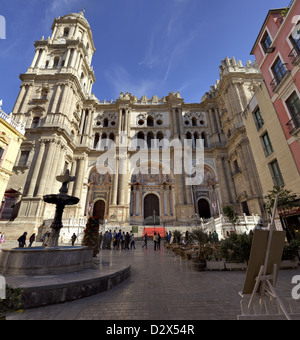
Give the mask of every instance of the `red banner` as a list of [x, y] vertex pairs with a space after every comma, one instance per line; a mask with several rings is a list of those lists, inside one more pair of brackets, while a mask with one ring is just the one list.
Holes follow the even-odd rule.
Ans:
[[152, 228], [144, 228], [143, 237], [144, 237], [147, 232], [147, 236], [153, 238], [154, 234], [155, 231], [157, 235], [159, 233], [162, 238], [165, 237], [166, 232], [165, 228], [158, 227], [154, 227]]

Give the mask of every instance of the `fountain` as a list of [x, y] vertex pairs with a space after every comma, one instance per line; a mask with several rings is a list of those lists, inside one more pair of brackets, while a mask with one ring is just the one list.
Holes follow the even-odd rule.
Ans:
[[21, 275], [39, 275], [58, 274], [76, 272], [85, 269], [92, 268], [93, 250], [87, 247], [58, 247], [60, 231], [63, 227], [62, 220], [63, 213], [66, 206], [75, 205], [79, 203], [79, 198], [67, 195], [68, 191], [68, 184], [75, 181], [77, 177], [71, 177], [68, 169], [63, 176], [56, 176], [56, 180], [62, 184], [59, 194], [53, 195], [48, 195], [44, 196], [44, 202], [56, 205], [56, 210], [54, 219], [51, 225], [51, 231], [49, 243], [47, 248], [18, 248], [7, 250], [3, 250], [0, 256], [0, 274], [8, 276]]
[[62, 221], [62, 217], [65, 206], [75, 205], [79, 203], [79, 198], [67, 195], [68, 191], [68, 184], [75, 181], [77, 177], [70, 177], [69, 170], [67, 170], [64, 175], [55, 177], [57, 181], [62, 183], [62, 187], [59, 191], [60, 194], [56, 195], [48, 195], [44, 196], [44, 202], [51, 204], [56, 204], [56, 211], [53, 223], [51, 225], [52, 233], [51, 231], [50, 240], [48, 246], [50, 248], [57, 248], [59, 239], [60, 231], [63, 227]]

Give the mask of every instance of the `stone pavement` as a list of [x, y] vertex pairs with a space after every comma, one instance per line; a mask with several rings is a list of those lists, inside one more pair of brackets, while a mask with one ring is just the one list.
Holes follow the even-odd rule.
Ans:
[[[131, 263], [131, 277], [111, 290], [88, 298], [72, 302], [25, 311], [24, 313], [9, 316], [7, 320], [157, 320], [175, 320], [179, 321], [210, 320], [237, 320], [237, 316], [241, 314], [240, 303], [241, 299], [238, 292], [242, 290], [246, 274], [245, 272], [197, 272], [191, 269], [190, 264], [164, 249], [154, 252], [152, 243], [148, 243], [148, 250], [142, 249], [142, 243], [137, 241], [136, 250], [114, 251], [102, 250], [97, 261], [108, 266], [112, 263]], [[300, 274], [299, 270], [280, 271], [280, 272], [276, 291], [285, 303], [292, 300], [292, 277]], [[296, 303], [300, 306], [300, 299]]]

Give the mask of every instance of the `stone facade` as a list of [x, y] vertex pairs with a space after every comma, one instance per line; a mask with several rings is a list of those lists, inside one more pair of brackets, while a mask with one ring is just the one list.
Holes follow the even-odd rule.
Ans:
[[0, 210], [0, 214], [2, 214], [5, 208], [12, 205], [9, 196], [13, 196], [18, 197], [18, 189], [16, 186], [14, 194], [12, 191], [5, 196], [5, 191], [10, 179], [13, 174], [13, 169], [21, 144], [25, 139], [24, 135], [25, 131], [21, 125], [17, 124], [12, 120], [12, 116], [7, 114], [2, 111], [0, 105], [0, 201], [2, 204]]
[[[14, 119], [26, 125], [26, 141], [22, 144], [20, 157], [28, 156], [28, 166], [15, 173], [10, 183], [10, 187], [23, 188], [18, 214], [14, 222], [6, 224], [8, 230], [17, 230], [26, 221], [26, 227], [37, 228], [46, 220], [54, 217], [53, 207], [43, 202], [43, 195], [58, 193], [59, 186], [54, 178], [68, 168], [77, 181], [69, 186], [69, 194], [81, 198], [78, 206], [66, 209], [65, 218], [78, 219], [94, 215], [104, 221], [126, 225], [142, 225], [146, 223], [177, 226], [188, 224], [200, 217], [204, 218], [219, 217], [223, 206], [230, 205], [239, 213], [262, 215], [262, 191], [253, 156], [242, 118], [242, 114], [262, 79], [257, 65], [249, 62], [244, 67], [241, 62], [226, 58], [220, 67], [220, 79], [203, 98], [201, 103], [187, 104], [179, 93], [172, 93], [162, 98], [155, 96], [151, 99], [144, 96], [140, 99], [129, 93], [121, 93], [117, 101], [101, 102], [91, 93], [95, 78], [91, 62], [95, 50], [91, 29], [83, 13], [68, 15], [55, 19], [52, 29], [53, 33], [47, 40], [43, 38], [35, 43], [36, 53], [31, 66], [26, 73], [20, 76], [22, 83], [21, 90], [13, 111]], [[174, 169], [177, 160], [176, 148], [171, 148], [169, 161], [161, 161], [159, 157], [163, 151], [159, 144], [150, 146], [151, 141], [163, 143], [163, 139], [169, 142], [190, 140], [193, 159], [198, 158], [196, 147], [198, 140], [202, 140], [204, 145], [204, 181], [195, 185], [188, 185], [186, 174], [177, 174]], [[132, 143], [137, 140], [143, 140], [146, 147], [122, 148], [124, 139]], [[149, 163], [140, 164], [137, 154], [145, 158], [151, 151], [157, 157]], [[116, 173], [107, 174], [104, 164], [115, 167]], [[109, 153], [116, 144], [117, 155]], [[141, 170], [149, 167], [153, 171], [147, 172]], [[99, 157], [102, 162], [99, 170]], [[135, 164], [130, 161], [136, 157]]]

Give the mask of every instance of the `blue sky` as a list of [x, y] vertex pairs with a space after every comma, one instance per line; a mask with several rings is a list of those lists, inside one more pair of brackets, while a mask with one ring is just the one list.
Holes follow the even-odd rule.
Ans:
[[0, 40], [0, 97], [3, 101], [2, 109], [9, 114], [12, 110], [21, 84], [18, 74], [25, 73], [34, 56], [34, 42], [43, 36], [47, 37], [51, 35], [51, 28], [54, 18], [73, 12], [80, 12], [83, 4], [86, 10], [85, 15], [92, 28], [96, 50], [92, 64], [95, 70], [96, 82], [92, 92], [101, 100], [118, 99], [120, 92], [130, 92], [140, 98], [143, 94], [151, 98], [156, 94], [161, 98], [173, 91], [179, 91], [187, 103], [199, 103], [202, 97], [219, 78], [219, 65], [225, 57], [234, 57], [245, 65], [248, 60], [254, 60], [250, 52], [269, 9], [286, 7], [291, 0], [254, 0], [250, 1], [230, 0], [216, 0], [212, 1], [196, 0], [21, 0], [1, 1], [0, 14], [6, 18], [6, 40]]

